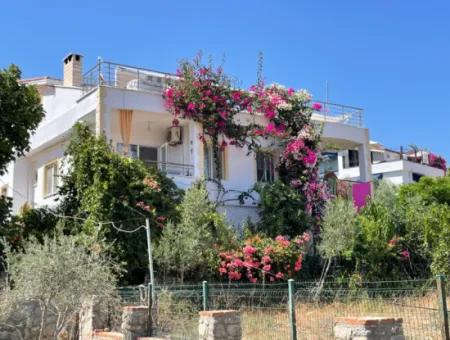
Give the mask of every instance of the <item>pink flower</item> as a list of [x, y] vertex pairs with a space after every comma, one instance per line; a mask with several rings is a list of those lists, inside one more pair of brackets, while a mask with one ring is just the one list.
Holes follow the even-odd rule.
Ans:
[[301, 255], [300, 255], [295, 263], [294, 270], [296, 272], [300, 271], [302, 267], [303, 256]]
[[292, 96], [295, 92], [296, 91], [292, 88], [289, 88], [287, 92], [289, 96]]
[[252, 256], [256, 251], [257, 250], [253, 247], [249, 245], [246, 245], [243, 249], [243, 251], [244, 255], [248, 256]]
[[179, 125], [179, 120], [176, 118], [174, 118], [172, 122], [172, 124], [175, 128], [176, 127]]
[[165, 94], [167, 98], [172, 98], [174, 93], [174, 92], [173, 88], [170, 87], [166, 89]]
[[257, 282], [257, 278], [253, 277], [248, 279], [250, 280], [249, 281], [252, 283], [256, 283]]
[[409, 251], [405, 249], [406, 250], [404, 250], [400, 253], [406, 261], [407, 260], [410, 258], [410, 253]]
[[233, 271], [229, 271], [228, 274], [229, 279], [232, 280], [240, 280], [242, 276], [243, 275], [239, 272]]
[[188, 103], [187, 108], [188, 111], [194, 111], [196, 107], [195, 103], [190, 103], [192, 102]]
[[241, 98], [241, 93], [238, 91], [233, 91], [232, 93], [232, 97], [234, 101], [239, 101]]
[[272, 265], [268, 264], [266, 266], [265, 264], [262, 268], [264, 272], [265, 270], [267, 272], [271, 270], [271, 266]]
[[286, 147], [285, 152], [286, 155], [293, 153], [297, 153], [302, 149], [303, 149], [305, 145], [303, 140], [301, 139], [297, 139], [290, 141]]
[[298, 179], [292, 179], [290, 183], [293, 188], [297, 188], [301, 186], [301, 181]]
[[277, 279], [283, 279], [284, 278], [284, 274], [280, 272], [277, 272], [275, 276]]
[[271, 134], [277, 131], [276, 130], [276, 129], [274, 124], [272, 123], [270, 123], [266, 126], [265, 131], [267, 134]]
[[275, 238], [275, 239], [281, 246], [285, 248], [289, 246], [290, 245], [290, 241], [288, 240], [284, 237], [280, 235]]
[[312, 109], [316, 111], [320, 111], [322, 109], [322, 105], [319, 103], [313, 103], [312, 105]]
[[220, 112], [220, 117], [225, 120], [227, 120], [228, 116], [228, 113], [224, 111]]
[[308, 150], [307, 153], [307, 155], [303, 157], [303, 162], [304, 160], [305, 164], [313, 165], [315, 164], [317, 160], [317, 156], [315, 152], [311, 150]]
[[226, 273], [227, 273], [227, 272], [226, 268], [222, 267], [220, 267], [219, 270], [220, 274], [222, 275]]
[[200, 75], [206, 75], [208, 73], [208, 69], [205, 67], [201, 68], [199, 71]]
[[273, 110], [267, 110], [265, 113], [266, 118], [270, 119], [270, 120], [274, 118], [276, 114], [275, 113]]
[[271, 258], [268, 256], [266, 255], [262, 257], [261, 261], [263, 264], [267, 264], [271, 262]]
[[264, 133], [264, 131], [260, 129], [255, 129], [253, 133], [257, 136], [265, 134]]
[[235, 260], [234, 258], [233, 265], [238, 268], [243, 266], [243, 261], [237, 258]]

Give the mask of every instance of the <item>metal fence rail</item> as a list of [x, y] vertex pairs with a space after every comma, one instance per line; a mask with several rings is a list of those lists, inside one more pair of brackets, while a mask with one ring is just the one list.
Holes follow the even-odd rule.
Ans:
[[[155, 297], [152, 311], [153, 335], [160, 336], [170, 335], [171, 339], [198, 339], [198, 312], [202, 310], [235, 309], [241, 312], [243, 339], [333, 339], [334, 320], [338, 317], [347, 316], [355, 317], [364, 316], [385, 316], [403, 319], [403, 326], [406, 339], [448, 339], [448, 316], [447, 305], [450, 301], [445, 295], [450, 285], [441, 277], [428, 280], [419, 280], [364, 282], [355, 283], [350, 281], [326, 282], [320, 290], [316, 282], [291, 282], [291, 290], [287, 282], [271, 284], [219, 283], [208, 283], [189, 285], [158, 285], [153, 288]], [[127, 287], [119, 290], [125, 304], [142, 304], [148, 291], [134, 287]]]

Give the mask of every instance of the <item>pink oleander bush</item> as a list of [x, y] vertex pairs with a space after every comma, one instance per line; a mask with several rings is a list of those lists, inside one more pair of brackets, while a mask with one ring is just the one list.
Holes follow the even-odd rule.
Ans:
[[247, 281], [252, 283], [263, 282], [273, 282], [286, 279], [291, 278], [302, 269], [302, 264], [305, 253], [310, 241], [310, 236], [308, 232], [290, 239], [280, 235], [274, 238], [257, 235], [252, 236], [244, 241], [241, 248], [236, 250], [223, 251], [219, 255], [220, 258], [219, 269], [220, 276], [230, 281]]

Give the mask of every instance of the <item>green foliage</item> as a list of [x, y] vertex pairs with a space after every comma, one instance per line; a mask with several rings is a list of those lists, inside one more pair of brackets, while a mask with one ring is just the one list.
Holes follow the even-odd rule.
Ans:
[[311, 217], [306, 213], [304, 208], [305, 204], [305, 198], [295, 189], [281, 181], [276, 181], [273, 183], [256, 186], [256, 191], [260, 194], [261, 203], [260, 222], [257, 227], [257, 231], [266, 234], [267, 236], [274, 237], [278, 235], [284, 235], [295, 236], [301, 234], [307, 230], [311, 224]]
[[[55, 235], [58, 218], [47, 209], [42, 208], [32, 209], [26, 206], [25, 206], [19, 215], [11, 216], [3, 226], [0, 225], [0, 237], [3, 239], [4, 243], [14, 251], [23, 250], [24, 242], [34, 239], [42, 243], [45, 236], [49, 236], [51, 237]], [[0, 242], [0, 250], [2, 245]]]
[[176, 206], [181, 197], [181, 192], [173, 182], [155, 168], [148, 168], [143, 162], [118, 155], [110, 147], [104, 137], [95, 137], [86, 125], [79, 123], [74, 126], [72, 139], [66, 150], [66, 158], [68, 162], [68, 172], [63, 178], [63, 183], [60, 189], [62, 199], [60, 210], [63, 214], [87, 219], [87, 221], [65, 221], [64, 229], [72, 234], [82, 233], [88, 235], [93, 235], [112, 244], [111, 251], [118, 260], [127, 264], [128, 274], [125, 280], [131, 283], [141, 283], [144, 279], [147, 265], [146, 244], [146, 239], [142, 230], [134, 233], [125, 233], [117, 231], [112, 224], [98, 224], [103, 221], [115, 221], [117, 227], [124, 229], [134, 229], [143, 224], [145, 216], [150, 218], [153, 236], [157, 238], [167, 216], [177, 221]]
[[29, 148], [29, 141], [31, 133], [33, 133], [44, 116], [44, 111], [41, 104], [39, 93], [35, 87], [26, 85], [20, 82], [21, 72], [17, 66], [11, 65], [8, 69], [0, 70], [0, 176], [5, 172], [8, 163], [23, 155]]
[[2, 298], [2, 307], [0, 318], [6, 320], [25, 303], [33, 301], [38, 302], [42, 313], [47, 315], [51, 314], [56, 315], [57, 321], [53, 338], [57, 339], [69, 323], [73, 322], [78, 314], [83, 304], [94, 296], [108, 300], [115, 298], [116, 284], [116, 275], [119, 268], [111, 259], [96, 252], [95, 244], [86, 245], [80, 244], [76, 237], [68, 236], [59, 236], [52, 238], [44, 237], [42, 242], [30, 241], [25, 244], [25, 252], [7, 252], [8, 268], [13, 284], [13, 289], [6, 291]]
[[176, 274], [181, 282], [188, 278], [205, 278], [209, 277], [214, 269], [219, 247], [227, 247], [234, 241], [234, 235], [231, 229], [227, 224], [225, 220], [225, 216], [217, 212], [215, 206], [208, 198], [208, 194], [204, 182], [194, 183], [186, 192], [183, 200], [179, 207], [180, 219], [179, 223], [169, 222], [163, 230], [155, 255], [159, 267], [170, 274]]
[[403, 185], [400, 189], [400, 200], [405, 200], [406, 197], [411, 196], [419, 196], [427, 203], [434, 203], [450, 205], [450, 176], [436, 177], [427, 177], [423, 176], [419, 182]]
[[[344, 250], [347, 261], [343, 263], [347, 274], [354, 274], [366, 280], [400, 279], [418, 277], [428, 277], [432, 274], [445, 273], [450, 273], [450, 231], [450, 207], [445, 203], [448, 198], [444, 187], [438, 187], [440, 183], [447, 183], [442, 179], [425, 179], [418, 183], [406, 185], [399, 188], [382, 181], [377, 183], [373, 197], [367, 205], [353, 219], [356, 224], [356, 233], [352, 241], [349, 234], [347, 242], [345, 235], [340, 235], [339, 230], [346, 224], [344, 220], [352, 221], [351, 214], [347, 215], [344, 210], [330, 210], [330, 207], [341, 206], [338, 200], [328, 204], [323, 225], [322, 242], [319, 247], [325, 258], [340, 253], [336, 248]], [[341, 248], [340, 243], [346, 246]]]
[[326, 203], [322, 224], [321, 233], [321, 242], [318, 247], [321, 254], [324, 258], [330, 259], [335, 257], [342, 256], [345, 258], [350, 258], [351, 256], [357, 230], [356, 227], [356, 209], [351, 201], [339, 197]]

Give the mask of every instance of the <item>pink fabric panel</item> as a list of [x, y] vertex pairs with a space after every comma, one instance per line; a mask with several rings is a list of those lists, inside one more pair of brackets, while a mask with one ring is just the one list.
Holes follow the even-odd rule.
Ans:
[[370, 197], [371, 193], [371, 183], [369, 182], [363, 182], [359, 183], [354, 183], [352, 187], [352, 193], [353, 201], [355, 206], [358, 210], [363, 207], [365, 206], [368, 197]]

